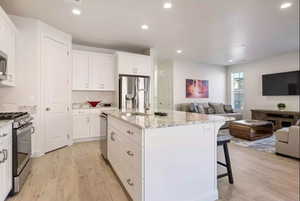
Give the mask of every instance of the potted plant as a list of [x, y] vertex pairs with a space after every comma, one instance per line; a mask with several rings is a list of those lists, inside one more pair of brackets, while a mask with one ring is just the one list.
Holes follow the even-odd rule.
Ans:
[[286, 104], [282, 103], [278, 103], [277, 106], [279, 110], [285, 110], [286, 108]]

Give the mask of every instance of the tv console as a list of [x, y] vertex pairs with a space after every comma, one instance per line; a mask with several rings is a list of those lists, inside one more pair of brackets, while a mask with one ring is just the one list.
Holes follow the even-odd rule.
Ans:
[[270, 110], [251, 110], [253, 120], [260, 120], [269, 121], [273, 122], [274, 126], [274, 129], [277, 130], [283, 127], [290, 127], [290, 126], [295, 124], [300, 117], [300, 112], [290, 111]]

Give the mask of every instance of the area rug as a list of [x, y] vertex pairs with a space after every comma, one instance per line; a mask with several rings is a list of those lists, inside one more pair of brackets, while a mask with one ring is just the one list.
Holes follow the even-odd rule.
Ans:
[[[261, 151], [271, 153], [275, 153], [275, 150], [276, 138], [274, 134], [273, 136], [266, 138], [258, 140], [252, 141], [250, 141], [234, 137], [232, 137], [231, 143], [233, 143], [237, 145], [254, 149], [258, 151]], [[222, 129], [221, 131], [220, 129], [219, 135], [230, 135], [229, 130], [230, 129]]]

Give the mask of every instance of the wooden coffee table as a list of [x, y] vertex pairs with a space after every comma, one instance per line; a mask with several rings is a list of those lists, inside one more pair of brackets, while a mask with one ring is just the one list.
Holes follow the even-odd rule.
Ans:
[[273, 131], [274, 131], [273, 127], [273, 123], [268, 121], [254, 120], [241, 120], [239, 121], [234, 121], [230, 123], [229, 127], [230, 133], [232, 136], [252, 141], [268, 137], [273, 135]]

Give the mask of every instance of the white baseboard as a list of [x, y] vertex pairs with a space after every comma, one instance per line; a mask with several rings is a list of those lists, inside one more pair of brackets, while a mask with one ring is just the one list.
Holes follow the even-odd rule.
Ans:
[[37, 158], [42, 156], [46, 154], [45, 153], [37, 152], [33, 152], [31, 157], [33, 158]]
[[77, 139], [73, 139], [73, 143], [85, 142], [96, 141], [100, 141], [102, 139], [106, 139], [103, 137], [90, 137], [88, 138], [83, 138]]

